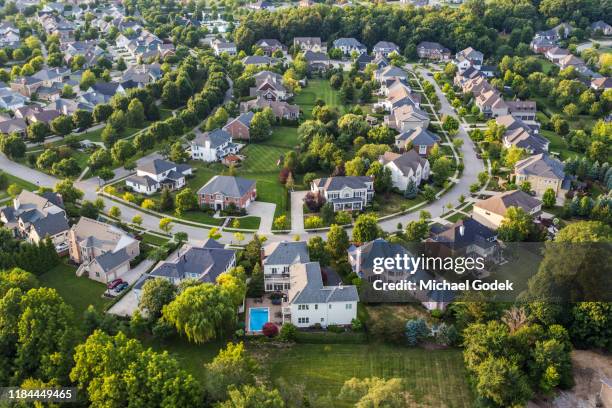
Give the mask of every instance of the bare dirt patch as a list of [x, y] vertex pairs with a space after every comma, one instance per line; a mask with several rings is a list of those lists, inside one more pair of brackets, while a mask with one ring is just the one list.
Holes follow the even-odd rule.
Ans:
[[562, 391], [552, 400], [539, 399], [529, 403], [528, 408], [595, 408], [597, 405], [597, 396], [601, 388], [601, 380], [605, 377], [612, 378], [612, 356], [601, 354], [593, 351], [581, 350], [576, 350], [572, 352], [572, 357], [575, 386], [570, 390], [566, 391]]

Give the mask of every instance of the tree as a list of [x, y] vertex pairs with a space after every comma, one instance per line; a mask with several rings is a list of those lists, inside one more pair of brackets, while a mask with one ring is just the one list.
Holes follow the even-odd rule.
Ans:
[[36, 166], [41, 169], [47, 169], [51, 168], [53, 164], [59, 160], [59, 156], [56, 149], [45, 149], [36, 160]]
[[504, 160], [506, 167], [513, 168], [515, 164], [526, 156], [526, 150], [513, 145], [506, 150]]
[[166, 233], [170, 233], [173, 227], [173, 223], [172, 219], [168, 218], [161, 218], [159, 222], [159, 228]]
[[459, 127], [459, 123], [457, 119], [452, 116], [448, 115], [445, 115], [443, 119], [442, 128], [446, 131], [452, 134], [456, 133]]
[[517, 242], [524, 241], [528, 236], [534, 227], [533, 221], [530, 215], [521, 208], [519, 207], [510, 207], [506, 212], [506, 214], [498, 230], [498, 234], [501, 240], [508, 242]]
[[366, 175], [374, 178], [374, 188], [376, 192], [381, 193], [385, 193], [391, 190], [392, 186], [392, 175], [390, 169], [384, 166], [380, 162], [376, 161], [370, 165], [370, 167], [366, 173]]
[[104, 168], [104, 167], [108, 167], [112, 165], [112, 158], [111, 154], [108, 150], [104, 149], [98, 149], [92, 153], [88, 160], [89, 167], [93, 170]]
[[352, 239], [356, 242], [366, 243], [375, 239], [380, 235], [380, 227], [379, 229], [376, 216], [372, 214], [361, 214], [357, 219], [354, 226]]
[[246, 385], [240, 388], [230, 387], [228, 393], [228, 400], [217, 404], [217, 408], [257, 408], [261, 407], [272, 408], [285, 408], [285, 404], [278, 390], [270, 390], [262, 385], [258, 387], [250, 385]]
[[110, 116], [107, 121], [109, 125], [113, 127], [117, 132], [119, 132], [123, 131], [126, 127], [128, 123], [127, 124], [127, 119], [125, 114], [124, 111], [120, 110], [115, 110]]
[[111, 153], [112, 157], [116, 162], [121, 163], [125, 163], [129, 159], [135, 154], [135, 150], [133, 146], [129, 141], [122, 139], [115, 142], [111, 149]]
[[441, 157], [435, 161], [432, 167], [433, 178], [436, 185], [441, 186], [443, 185], [450, 175], [452, 170], [452, 165], [450, 159], [445, 157]]
[[236, 318], [235, 311], [235, 306], [229, 293], [222, 287], [208, 283], [204, 283], [186, 289], [181, 293], [169, 304], [164, 307], [162, 312], [164, 319], [170, 323], [181, 333], [185, 334], [190, 341], [201, 344], [227, 333], [234, 323]]
[[166, 279], [158, 278], [146, 280], [145, 284], [143, 285], [138, 306], [140, 310], [147, 311], [151, 319], [156, 319], [160, 317], [162, 312], [163, 307], [173, 301], [177, 293], [177, 289], [175, 285]]
[[111, 124], [107, 124], [104, 128], [101, 133], [101, 138], [107, 148], [111, 148], [119, 138], [118, 132], [117, 131]]
[[97, 329], [83, 344], [77, 346], [74, 353], [75, 364], [70, 374], [70, 378], [82, 392], [86, 392], [92, 406], [103, 406], [120, 398], [123, 404], [131, 406], [196, 406], [201, 403], [202, 397], [197, 381], [179, 366], [178, 362], [167, 353], [157, 353], [150, 349], [144, 349], [136, 339], [128, 339], [122, 332], [113, 337]]
[[251, 120], [249, 133], [252, 141], [262, 141], [268, 138], [272, 131], [271, 123], [268, 116], [263, 112], [256, 112]]
[[23, 190], [23, 188], [17, 184], [15, 183], [11, 184], [10, 184], [7, 189], [7, 193], [13, 198], [16, 198]]
[[83, 192], [75, 187], [74, 186], [72, 180], [66, 179], [57, 183], [54, 190], [62, 196], [64, 203], [74, 203], [79, 200], [83, 197]]
[[543, 206], [546, 208], [552, 208], [555, 206], [556, 202], [556, 196], [555, 191], [551, 188], [547, 188], [542, 197]]
[[108, 104], [99, 104], [94, 107], [93, 113], [93, 117], [96, 123], [101, 123], [107, 120], [113, 112], [113, 108]]
[[71, 158], [66, 158], [62, 159], [58, 162], [54, 163], [52, 167], [52, 173], [61, 177], [71, 177], [79, 175], [81, 170], [78, 164], [74, 158], [70, 157]]
[[189, 188], [186, 188], [181, 191], [175, 196], [175, 209], [176, 213], [180, 215], [186, 211], [190, 211], [198, 207], [198, 202], [196, 194]]
[[138, 215], [136, 215], [132, 218], [131, 222], [136, 225], [139, 226], [142, 224], [143, 220], [142, 216]]
[[353, 377], [345, 382], [340, 392], [340, 397], [356, 400], [355, 408], [381, 407], [390, 408], [399, 408], [411, 406], [417, 406], [416, 400], [412, 396], [406, 389], [406, 386], [400, 378], [382, 379], [377, 377], [365, 378], [357, 378]]
[[420, 220], [418, 221], [412, 221], [407, 223], [405, 233], [406, 240], [409, 242], [420, 242], [427, 238], [429, 234], [429, 226], [427, 220]]
[[75, 127], [79, 129], [87, 129], [92, 125], [93, 121], [93, 115], [91, 112], [84, 110], [80, 109], [75, 111], [72, 115], [72, 121]]
[[45, 123], [41, 122], [34, 122], [29, 125], [27, 129], [27, 136], [30, 141], [35, 142], [43, 142], [45, 138], [49, 133], [49, 128]]
[[218, 240], [222, 237], [221, 231], [216, 227], [214, 227], [209, 230], [208, 237], [209, 239]]
[[96, 83], [96, 77], [94, 73], [90, 70], [88, 69], [83, 72], [79, 86], [82, 91], [86, 91], [92, 86]]
[[26, 151], [26, 147], [25, 143], [19, 135], [15, 134], [12, 134], [4, 136], [0, 135], [0, 149], [4, 154], [13, 159], [18, 158], [24, 157]]
[[405, 333], [407, 345], [412, 347], [416, 346], [422, 342], [426, 338], [429, 333], [429, 330], [425, 321], [423, 318], [417, 318], [406, 321]]
[[334, 208], [332, 204], [328, 202], [323, 205], [320, 210], [320, 215], [324, 223], [328, 225], [332, 223], [333, 222], [335, 213], [334, 212]]
[[112, 206], [109, 211], [109, 215], [114, 218], [119, 218], [121, 215], [121, 210], [116, 206]]
[[582, 302], [575, 305], [572, 310], [572, 322], [570, 330], [571, 335], [578, 347], [585, 348], [599, 348], [605, 350], [609, 350], [612, 345], [612, 304], [604, 302]]
[[126, 117], [127, 122], [127, 126], [134, 128], [139, 128], [143, 126], [145, 120], [145, 116], [144, 107], [141, 101], [134, 97], [130, 102], [128, 106]]
[[169, 188], [163, 186], [162, 191], [160, 197], [159, 205], [161, 210], [164, 211], [168, 211], [172, 209], [174, 205], [174, 201], [170, 192]]
[[309, 239], [307, 244], [310, 257], [311, 261], [315, 262], [319, 262], [321, 266], [325, 266], [329, 265], [330, 259], [329, 253], [327, 251], [325, 242], [322, 237], [318, 236], [314, 236]]
[[169, 158], [174, 162], [177, 163], [182, 163], [186, 162], [189, 158], [189, 154], [187, 153], [183, 147], [181, 142], [177, 141], [172, 145]]
[[342, 259], [347, 256], [346, 255], [350, 244], [349, 239], [347, 232], [340, 226], [335, 224], [331, 226], [327, 235], [326, 249], [333, 259], [337, 260]]
[[345, 163], [345, 171], [347, 176], [363, 176], [366, 171], [366, 165], [364, 161], [361, 157], [356, 157], [351, 160]]
[[205, 365], [206, 373], [205, 382], [204, 380], [206, 390], [212, 400], [217, 401], [224, 400], [227, 396], [228, 389], [232, 386], [236, 387], [255, 384], [255, 373], [257, 366], [255, 361], [247, 352], [242, 342], [238, 343], [229, 342], [224, 350], [222, 348], [212, 362]]
[[74, 90], [72, 86], [68, 84], [65, 84], [62, 89], [61, 95], [63, 99], [64, 98], [69, 99], [74, 98], [75, 94]]
[[410, 179], [408, 183], [404, 192], [404, 197], [408, 199], [415, 199], [418, 194], [418, 188], [414, 180]]

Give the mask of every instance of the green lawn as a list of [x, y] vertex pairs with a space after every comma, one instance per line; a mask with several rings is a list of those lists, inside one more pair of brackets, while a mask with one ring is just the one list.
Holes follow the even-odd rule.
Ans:
[[238, 173], [263, 173], [272, 172], [277, 176], [281, 168], [281, 165], [277, 165], [278, 160], [285, 155], [291, 148], [286, 148], [276, 147], [265, 144], [249, 144], [241, 150], [241, 154], [245, 155], [246, 157], [239, 169]]
[[570, 150], [564, 138], [558, 135], [552, 131], [546, 130], [540, 130], [540, 134], [544, 137], [550, 141], [549, 150], [550, 152], [559, 153], [559, 157], [564, 160], [570, 157], [574, 156], [581, 155], [580, 153]]
[[63, 263], [43, 274], [38, 277], [41, 285], [47, 287], [54, 288], [66, 302], [73, 307], [74, 311], [75, 322], [77, 326], [81, 326], [83, 313], [91, 303], [98, 311], [103, 311], [104, 307], [111, 300], [101, 297], [105, 290], [105, 285], [85, 277], [77, 277], [75, 273], [77, 267]]
[[[27, 181], [19, 178], [11, 174], [5, 172], [1, 172], [6, 175], [7, 179], [7, 186], [14, 184], [20, 186], [23, 190], [34, 191], [38, 190], [38, 186], [34, 185], [34, 184]], [[0, 190], [0, 200], [9, 196], [6, 190]]]
[[293, 149], [298, 144], [298, 140], [297, 127], [293, 127], [279, 126], [280, 127], [275, 127], [271, 136], [265, 143], [266, 145], [279, 147], [284, 148]]
[[[239, 222], [240, 223], [239, 228], [244, 229], [258, 229], [260, 224], [261, 219], [259, 217], [251, 216], [247, 216], [240, 218], [236, 218]], [[227, 225], [231, 228], [232, 224], [231, 222]]]
[[308, 84], [294, 99], [294, 103], [298, 104], [303, 112], [305, 119], [309, 119], [312, 117], [311, 113], [317, 99], [321, 99], [328, 105], [335, 107], [341, 107], [341, 102], [337, 92], [333, 89], [331, 87], [328, 80], [322, 79], [313, 79], [308, 82]]
[[169, 238], [165, 238], [154, 235], [147, 233], [141, 235], [143, 239], [143, 242], [154, 245], [159, 246], [163, 245], [169, 241]]
[[357, 345], [329, 345], [301, 344], [289, 349], [283, 349], [280, 353], [275, 350], [267, 357], [269, 374], [274, 383], [282, 378], [291, 384], [303, 384], [307, 394], [328, 395], [332, 397], [336, 407], [350, 407], [356, 402], [339, 398], [338, 394], [344, 382], [353, 377], [361, 378], [374, 376], [386, 378], [398, 377], [404, 379], [408, 391], [420, 402], [437, 404], [450, 408], [473, 406], [473, 397], [466, 379], [467, 375], [460, 350], [427, 350], [378, 344]]

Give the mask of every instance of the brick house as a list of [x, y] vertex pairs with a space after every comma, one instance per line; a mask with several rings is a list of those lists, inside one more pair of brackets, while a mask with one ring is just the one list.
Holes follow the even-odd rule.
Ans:
[[250, 138], [250, 124], [255, 112], [246, 112], [233, 119], [229, 120], [227, 124], [222, 128], [231, 135], [233, 139], [246, 140], [248, 141]]
[[256, 181], [237, 177], [216, 175], [197, 191], [199, 207], [210, 207], [216, 210], [222, 210], [232, 203], [237, 207], [245, 210], [251, 202], [255, 200], [257, 195], [256, 188]]

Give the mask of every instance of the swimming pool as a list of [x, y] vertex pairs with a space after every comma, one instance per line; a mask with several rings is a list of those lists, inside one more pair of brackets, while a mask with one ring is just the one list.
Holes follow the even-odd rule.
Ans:
[[249, 331], [261, 331], [265, 323], [269, 322], [269, 308], [249, 308]]

